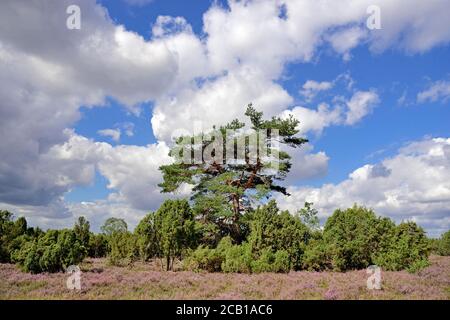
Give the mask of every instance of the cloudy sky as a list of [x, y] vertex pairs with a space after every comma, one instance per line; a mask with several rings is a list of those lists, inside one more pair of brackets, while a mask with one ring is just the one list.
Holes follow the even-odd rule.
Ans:
[[[292, 196], [277, 198], [281, 207], [296, 211], [306, 201], [313, 201], [323, 219], [336, 209], [360, 203], [396, 220], [415, 220], [433, 237], [450, 228], [450, 18], [450, 2], [446, 0], [335, 0], [223, 1], [128, 0], [106, 1], [82, 0], [1, 0], [0, 6], [0, 207], [27, 217], [31, 224], [47, 228], [70, 227], [77, 216], [86, 215], [95, 231], [110, 216], [122, 217], [132, 226], [147, 212], [158, 207], [164, 197], [156, 186], [162, 180], [157, 168], [170, 160], [167, 154], [174, 130], [190, 129], [199, 120], [204, 127], [242, 117], [246, 105], [251, 102], [269, 116], [293, 114], [301, 121], [299, 129], [311, 142], [295, 152], [293, 169], [286, 183]], [[81, 9], [81, 29], [68, 29], [66, 8], [74, 3]], [[381, 29], [367, 28], [368, 8], [371, 4], [380, 7]]]

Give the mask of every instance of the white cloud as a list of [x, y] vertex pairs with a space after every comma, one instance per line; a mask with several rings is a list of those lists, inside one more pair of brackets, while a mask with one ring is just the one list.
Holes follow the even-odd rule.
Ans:
[[350, 61], [351, 57], [350, 51], [355, 47], [361, 43], [361, 40], [367, 37], [368, 31], [362, 27], [353, 27], [346, 29], [337, 31], [332, 34], [328, 37], [328, 41], [329, 41], [336, 52], [340, 53], [343, 57], [344, 61]]
[[336, 208], [345, 208], [351, 206], [355, 203], [362, 204], [372, 208], [379, 214], [386, 215], [398, 221], [414, 219], [427, 229], [434, 237], [450, 228], [450, 166], [450, 138], [436, 138], [413, 142], [400, 149], [396, 155], [376, 164], [368, 164], [361, 167], [352, 172], [347, 179], [338, 184], [326, 184], [319, 188], [303, 187], [290, 187], [288, 191], [293, 195], [289, 197], [278, 197], [281, 206], [294, 212], [303, 206], [304, 201], [313, 202], [318, 209], [322, 218], [329, 216]]
[[[382, 30], [365, 34], [358, 27], [365, 23], [367, 6], [374, 1], [327, 1], [323, 2], [302, 0], [282, 1], [230, 1], [228, 9], [215, 4], [204, 15], [204, 34], [197, 36], [183, 17], [158, 17], [153, 27], [152, 39], [148, 41], [112, 21], [105, 10], [93, 0], [25, 1], [4, 0], [0, 5], [0, 132], [2, 138], [0, 152], [0, 202], [36, 213], [47, 211], [66, 216], [71, 209], [62, 201], [63, 195], [73, 188], [91, 183], [97, 169], [105, 176], [114, 192], [111, 199], [119, 210], [136, 210], [157, 205], [161, 198], [155, 186], [160, 177], [157, 168], [166, 159], [165, 146], [175, 128], [192, 129], [192, 121], [202, 121], [204, 127], [225, 122], [241, 115], [250, 101], [269, 116], [283, 113], [294, 100], [278, 82], [287, 63], [312, 61], [323, 44], [330, 40], [334, 50], [345, 57], [362, 41], [367, 42], [372, 50], [379, 52], [391, 46], [410, 52], [422, 52], [450, 40], [449, 20], [445, 16], [450, 4], [443, 0], [429, 1], [413, 0], [406, 5], [401, 0], [377, 1], [382, 11]], [[105, 104], [105, 97], [112, 97], [125, 105], [132, 112], [138, 115], [141, 102], [152, 101], [155, 105], [151, 121], [154, 134], [161, 142], [146, 147], [118, 146], [95, 142], [65, 131], [79, 121], [79, 106], [93, 107]], [[315, 110], [299, 106], [292, 109], [303, 122], [302, 132], [319, 132], [329, 125], [357, 123], [370, 112], [376, 100], [374, 92], [355, 92], [353, 97], [336, 106], [321, 104]], [[298, 162], [307, 161], [309, 170], [321, 174], [326, 169], [327, 155], [321, 151], [313, 155], [310, 149], [297, 155]], [[78, 3], [82, 12], [82, 30], [68, 30], [65, 26], [66, 6]], [[126, 134], [130, 137], [132, 130], [119, 127]], [[305, 174], [298, 168], [298, 178], [306, 178]], [[286, 12], [282, 15], [282, 2]]]
[[292, 101], [290, 95], [279, 85], [264, 79], [259, 72], [246, 68], [206, 82], [201, 85], [183, 89], [174, 97], [168, 97], [158, 100], [154, 110], [151, 122], [154, 133], [159, 140], [170, 141], [175, 129], [183, 129], [192, 133], [195, 121], [200, 123], [206, 131], [214, 125], [220, 125], [237, 118], [241, 118], [247, 105], [251, 102], [268, 115], [275, 115], [287, 107]]
[[379, 98], [377, 94], [373, 91], [356, 91], [350, 100], [346, 102], [348, 110], [346, 114], [345, 124], [352, 125], [356, 123], [371, 112], [374, 106], [379, 102]]
[[134, 135], [134, 131], [135, 125], [133, 123], [129, 122], [126, 122], [122, 124], [122, 127], [125, 132], [125, 135], [129, 137], [135, 136]]
[[302, 180], [321, 177], [327, 174], [328, 168], [328, 164], [329, 158], [324, 151], [320, 151], [313, 154], [313, 146], [308, 143], [299, 148], [287, 150], [291, 157], [292, 157], [291, 161], [292, 165], [290, 172], [287, 177], [283, 184], [285, 186], [293, 184], [297, 184], [302, 182]]
[[420, 103], [424, 103], [428, 101], [431, 102], [435, 102], [439, 100], [440, 100], [445, 103], [446, 102], [450, 99], [450, 81], [442, 81], [444, 80], [435, 82], [429, 86], [429, 88], [425, 90], [418, 93], [417, 97], [417, 101]]
[[300, 106], [296, 106], [290, 110], [286, 110], [281, 113], [281, 117], [287, 117], [290, 113], [296, 118], [300, 120], [299, 128], [301, 135], [310, 132], [320, 135], [325, 128], [332, 125], [353, 125], [357, 123], [370, 113], [379, 101], [378, 95], [373, 91], [355, 91], [349, 99], [341, 96], [335, 98], [335, 106], [331, 107], [326, 103], [322, 103], [318, 105], [317, 109], [313, 109]]
[[300, 94], [304, 96], [305, 97], [307, 101], [311, 101], [320, 91], [325, 91], [331, 89], [335, 83], [326, 81], [319, 82], [312, 80], [307, 80], [303, 85], [301, 91], [300, 89]]
[[85, 163], [90, 162], [97, 167], [99, 171], [109, 182], [107, 188], [111, 189], [114, 193], [113, 197], [117, 200], [119, 198], [122, 202], [130, 204], [134, 208], [143, 210], [154, 208], [158, 205], [163, 197], [160, 193], [157, 184], [161, 182], [162, 178], [158, 170], [159, 166], [172, 162], [169, 156], [169, 149], [165, 143], [152, 144], [145, 146], [119, 145], [114, 147], [107, 143], [101, 142], [96, 142], [81, 136], [72, 133], [68, 141], [61, 145], [54, 146], [52, 150], [53, 157], [66, 160], [67, 163], [78, 161]]
[[323, 103], [318, 106], [316, 110], [300, 106], [295, 107], [291, 110], [284, 111], [281, 115], [283, 117], [287, 117], [290, 113], [296, 118], [300, 120], [299, 129], [301, 134], [305, 134], [309, 132], [312, 132], [318, 135], [322, 133], [323, 129], [331, 125], [338, 124], [342, 122], [342, 115], [343, 111], [342, 108], [338, 107], [331, 109], [329, 105], [325, 103]]
[[64, 131], [80, 119], [79, 106], [90, 107], [105, 104], [105, 96], [111, 96], [124, 103], [134, 112], [138, 112], [137, 103], [153, 99], [165, 92], [175, 80], [178, 68], [177, 57], [161, 40], [149, 41], [112, 23], [104, 9], [91, 0], [76, 1], [81, 6], [83, 23], [81, 30], [68, 30], [65, 26], [65, 9], [73, 1], [59, 1], [51, 5], [51, 10], [45, 5], [32, 2], [2, 1], [0, 13], [0, 132], [2, 138], [0, 153], [0, 201], [12, 204], [34, 205], [41, 206], [56, 200], [73, 187], [90, 183], [95, 175], [95, 167], [86, 159], [65, 162], [51, 155], [52, 147], [65, 143], [70, 136]]
[[98, 133], [99, 134], [106, 137], [110, 137], [113, 141], [118, 142], [119, 142], [121, 136], [121, 132], [120, 129], [103, 129], [97, 131]]

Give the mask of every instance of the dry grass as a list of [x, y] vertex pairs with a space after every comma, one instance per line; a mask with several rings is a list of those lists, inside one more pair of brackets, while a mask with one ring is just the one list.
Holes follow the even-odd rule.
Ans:
[[106, 259], [88, 259], [80, 266], [83, 272], [81, 277], [82, 291], [71, 291], [66, 288], [67, 275], [63, 273], [34, 275], [21, 272], [14, 264], [0, 264], [0, 299], [221, 299], [225, 300], [236, 299], [446, 299], [450, 299], [450, 257], [431, 256], [431, 266], [416, 274], [410, 274], [406, 272], [382, 272], [382, 290], [367, 290], [366, 285], [367, 273], [363, 270], [343, 273], [329, 272], [292, 272], [288, 274], [277, 274], [273, 273], [251, 274], [196, 273], [183, 271], [171, 272], [162, 271], [156, 261], [151, 263], [137, 263], [131, 267], [114, 267], [106, 265]]

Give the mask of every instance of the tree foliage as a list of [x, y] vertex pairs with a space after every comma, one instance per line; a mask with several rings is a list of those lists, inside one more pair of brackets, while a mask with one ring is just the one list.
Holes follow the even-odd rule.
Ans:
[[196, 235], [195, 234], [196, 230], [192, 210], [187, 200], [166, 200], [156, 212], [154, 216], [154, 224], [156, 248], [158, 255], [164, 257], [166, 261], [166, 270], [172, 270], [173, 268], [174, 259], [181, 256], [184, 249], [195, 246]]
[[20, 265], [24, 271], [35, 273], [44, 272], [56, 272], [65, 270], [68, 266], [80, 263], [86, 255], [87, 250], [77, 238], [76, 233], [72, 230], [65, 229], [63, 230], [50, 230], [36, 239], [24, 242], [21, 248], [12, 252], [12, 260]]
[[149, 213], [141, 220], [135, 229], [134, 232], [136, 236], [136, 241], [138, 249], [139, 255], [142, 261], [147, 261], [158, 253], [158, 244], [157, 233], [155, 229], [155, 213]]
[[450, 230], [446, 232], [438, 239], [436, 249], [436, 253], [443, 256], [450, 256]]
[[[194, 185], [192, 198], [195, 212], [201, 219], [202, 223], [216, 225], [221, 236], [230, 235], [236, 243], [240, 243], [245, 239], [247, 227], [241, 220], [242, 215], [251, 208], [252, 201], [270, 197], [275, 192], [287, 194], [286, 188], [276, 182], [285, 178], [291, 167], [290, 155], [284, 151], [277, 151], [273, 146], [274, 139], [282, 145], [295, 148], [304, 144], [308, 140], [297, 137], [299, 121], [292, 117], [284, 118], [274, 117], [268, 120], [263, 120], [263, 113], [249, 105], [245, 113], [249, 119], [253, 130], [267, 132], [267, 137], [261, 136], [254, 138], [263, 140], [260, 145], [264, 145], [267, 153], [253, 150], [250, 146], [248, 133], [244, 130], [245, 124], [236, 119], [230, 123], [219, 128], [213, 127], [212, 131], [195, 136], [181, 137], [177, 140], [175, 146], [169, 154], [177, 160], [173, 164], [161, 166], [160, 169], [163, 174], [163, 181], [160, 185], [162, 192], [173, 192], [184, 184]], [[233, 155], [232, 159], [227, 158], [227, 144], [229, 140], [243, 142], [244, 157], [240, 158], [236, 147], [228, 151], [228, 155]], [[180, 149], [188, 154], [188, 162], [180, 161]], [[189, 161], [195, 159], [196, 150], [201, 150], [201, 161]], [[277, 160], [264, 161], [268, 154], [274, 158], [275, 154], [279, 156]], [[232, 137], [228, 135], [227, 130], [234, 130]], [[275, 161], [279, 170], [273, 170]], [[209, 160], [205, 159], [205, 152], [207, 156]], [[238, 159], [242, 161], [232, 161]]]
[[259, 208], [252, 214], [251, 227], [251, 232], [249, 236], [249, 242], [254, 253], [258, 256], [264, 249], [268, 248], [274, 252], [282, 250], [288, 253], [289, 260], [289, 268], [300, 269], [301, 265], [302, 255], [311, 236], [310, 230], [302, 222], [298, 216], [293, 216], [287, 211], [279, 211], [275, 201], [273, 200], [266, 205]]
[[74, 231], [77, 238], [82, 244], [85, 248], [89, 248], [90, 230], [90, 224], [86, 219], [85, 217], [81, 216], [80, 216], [76, 222], [74, 226]]
[[101, 228], [102, 231], [105, 235], [110, 236], [114, 234], [115, 233], [120, 233], [127, 232], [128, 228], [127, 224], [124, 220], [119, 218], [112, 217], [107, 219]]

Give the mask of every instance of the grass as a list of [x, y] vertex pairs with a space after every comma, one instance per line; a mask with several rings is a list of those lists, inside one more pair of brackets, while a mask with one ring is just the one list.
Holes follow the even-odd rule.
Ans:
[[67, 274], [61, 273], [35, 275], [21, 272], [14, 264], [0, 264], [0, 299], [220, 299], [224, 300], [239, 299], [439, 299], [450, 300], [450, 257], [431, 256], [431, 266], [415, 274], [410, 274], [405, 271], [395, 272], [382, 272], [382, 290], [367, 290], [366, 285], [367, 275], [365, 270], [353, 271], [344, 273], [330, 272], [309, 272], [305, 271], [282, 274], [270, 273], [252, 274], [197, 273], [184, 271], [168, 272], [162, 271], [157, 261], [146, 263], [136, 263], [131, 267], [116, 267], [107, 265], [106, 259], [87, 259], [80, 267], [83, 272], [81, 276], [82, 291], [72, 291], [66, 288]]

